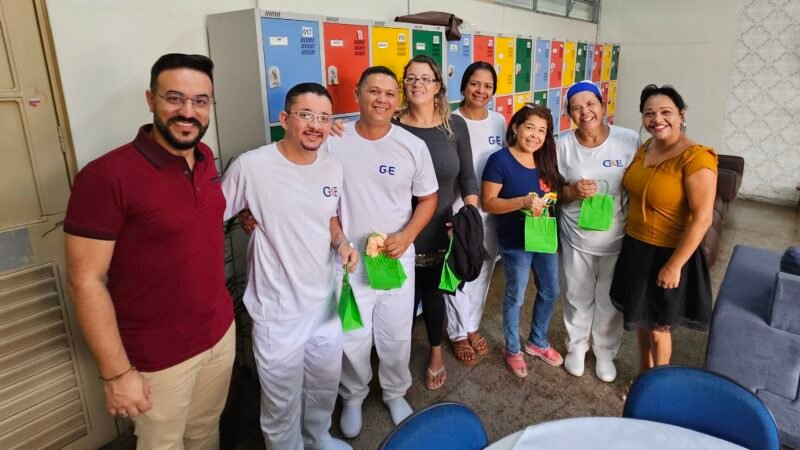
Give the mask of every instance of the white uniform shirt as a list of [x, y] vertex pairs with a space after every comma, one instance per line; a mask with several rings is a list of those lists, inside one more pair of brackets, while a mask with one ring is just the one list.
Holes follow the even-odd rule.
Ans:
[[250, 239], [248, 247], [248, 282], [244, 297], [244, 303], [253, 319], [259, 322], [275, 322], [294, 320], [317, 311], [334, 299], [335, 280], [330, 233], [330, 219], [336, 215], [342, 193], [343, 175], [341, 163], [324, 150], [318, 151], [316, 160], [311, 165], [297, 165], [286, 159], [273, 143], [240, 155], [224, 174], [222, 187], [227, 203], [224, 216], [226, 220], [243, 209], [249, 208], [258, 224]]
[[[453, 113], [463, 117], [467, 125], [470, 138], [475, 173], [478, 180], [478, 185], [480, 190], [483, 170], [490, 155], [503, 147], [503, 143], [506, 130], [506, 123], [504, 117], [495, 111], [488, 110], [488, 116], [482, 120], [474, 120], [466, 118], [461, 114], [460, 109], [456, 109]], [[453, 212], [456, 213], [463, 205], [463, 201], [460, 195], [456, 195], [453, 207]], [[484, 222], [491, 216], [479, 207], [479, 211]]]
[[558, 169], [568, 184], [572, 184], [581, 179], [598, 180], [598, 193], [605, 193], [605, 186], [599, 180], [608, 181], [609, 194], [615, 198], [615, 210], [611, 229], [607, 231], [593, 231], [580, 229], [578, 221], [582, 200], [577, 199], [567, 204], [562, 204], [559, 225], [560, 235], [564, 240], [578, 250], [594, 255], [610, 255], [619, 253], [625, 226], [628, 198], [622, 187], [622, 179], [640, 144], [639, 134], [632, 130], [611, 125], [609, 137], [596, 148], [586, 148], [579, 144], [573, 132], [561, 136], [557, 141]]
[[[340, 219], [346, 236], [363, 255], [368, 235], [375, 232], [390, 234], [400, 231], [408, 224], [412, 215], [412, 198], [425, 196], [438, 192], [438, 185], [429, 150], [423, 141], [401, 127], [392, 124], [388, 134], [377, 140], [368, 140], [357, 134], [354, 122], [347, 124], [344, 135], [340, 138], [330, 137], [327, 142], [328, 149], [342, 164], [344, 172], [344, 192], [340, 208]], [[352, 276], [359, 275], [365, 278], [366, 274], [361, 261]], [[414, 248], [412, 242], [403, 257], [414, 258]]]

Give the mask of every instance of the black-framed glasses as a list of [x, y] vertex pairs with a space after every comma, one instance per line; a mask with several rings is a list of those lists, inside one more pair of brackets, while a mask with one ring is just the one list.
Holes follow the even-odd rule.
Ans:
[[171, 107], [179, 108], [183, 106], [187, 100], [191, 101], [193, 107], [200, 109], [207, 109], [215, 101], [211, 97], [204, 95], [193, 97], [189, 97], [177, 92], [170, 92], [165, 95], [158, 93], [156, 95], [164, 99]]
[[408, 85], [419, 84], [427, 86], [435, 82], [439, 81], [437, 78], [424, 76], [420, 77], [409, 76], [404, 79], [403, 82]]
[[315, 114], [308, 111], [290, 111], [286, 114], [294, 115], [304, 122], [311, 122], [316, 119], [320, 124], [325, 125], [332, 123], [332, 118], [329, 114], [323, 113], [319, 114]]

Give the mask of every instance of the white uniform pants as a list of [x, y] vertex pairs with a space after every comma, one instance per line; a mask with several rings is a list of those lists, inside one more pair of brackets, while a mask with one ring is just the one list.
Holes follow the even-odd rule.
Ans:
[[300, 319], [278, 323], [253, 323], [253, 334], [254, 350], [261, 387], [261, 429], [268, 447], [277, 450], [323, 449], [331, 440], [329, 432], [341, 370], [342, 352], [342, 332], [341, 323], [335, 309], [335, 301], [331, 304], [308, 316]]
[[468, 332], [475, 332], [479, 328], [487, 295], [497, 258], [498, 250], [497, 239], [494, 218], [490, 217], [484, 219], [484, 245], [491, 259], [484, 261], [480, 274], [475, 280], [465, 283], [463, 290], [457, 290], [454, 295], [445, 294], [447, 318], [448, 319], [447, 328], [449, 339], [453, 342], [466, 339]]
[[[370, 358], [373, 341], [379, 358], [379, 379], [383, 391], [382, 398], [386, 401], [404, 396], [412, 381], [409, 366], [411, 347], [411, 335], [414, 312], [414, 294], [415, 280], [414, 257], [401, 259], [407, 278], [401, 288], [390, 290], [374, 290], [370, 288], [368, 280], [353, 276], [350, 280], [364, 327], [344, 334], [344, 355], [342, 364], [341, 385], [339, 391], [345, 404], [361, 404], [368, 394], [369, 390], [368, 385], [372, 377]], [[341, 282], [337, 289], [337, 298], [341, 288]]]
[[593, 351], [597, 359], [612, 360], [616, 356], [623, 332], [623, 316], [611, 303], [609, 292], [618, 255], [598, 256], [582, 252], [567, 244], [561, 247], [565, 289], [564, 320], [567, 332], [566, 347], [569, 352], [586, 352], [589, 348], [589, 340], [591, 335]]

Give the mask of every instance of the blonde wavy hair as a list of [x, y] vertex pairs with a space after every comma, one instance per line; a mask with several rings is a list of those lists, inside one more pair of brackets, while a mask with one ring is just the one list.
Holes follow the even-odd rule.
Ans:
[[410, 64], [417, 63], [427, 64], [434, 74], [435, 79], [440, 85], [440, 89], [438, 93], [434, 98], [434, 107], [442, 122], [440, 126], [450, 139], [454, 139], [454, 134], [452, 130], [450, 121], [451, 111], [449, 103], [446, 94], [446, 84], [443, 79], [441, 70], [435, 60], [426, 55], [416, 55], [404, 67], [402, 78], [403, 84], [403, 93], [402, 100], [397, 113], [398, 118], [408, 116], [409, 112], [409, 106], [407, 98], [405, 81]]

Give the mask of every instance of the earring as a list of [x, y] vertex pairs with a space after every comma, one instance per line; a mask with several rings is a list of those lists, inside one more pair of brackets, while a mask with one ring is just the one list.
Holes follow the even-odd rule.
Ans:
[[434, 97], [434, 104], [435, 108], [438, 108], [439, 104], [439, 100], [438, 96], [436, 97]]
[[685, 133], [687, 126], [685, 121], [683, 121], [680, 126], [680, 129], [682, 133]]

